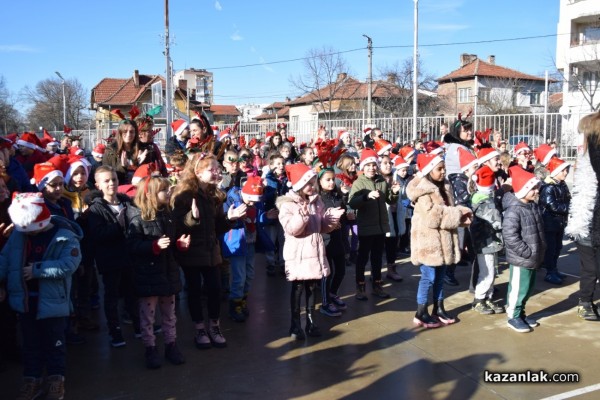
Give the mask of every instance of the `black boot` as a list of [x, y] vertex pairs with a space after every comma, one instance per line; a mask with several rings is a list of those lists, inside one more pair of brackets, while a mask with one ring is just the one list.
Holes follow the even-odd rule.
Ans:
[[438, 300], [434, 305], [433, 307], [432, 314], [433, 317], [439, 319], [442, 323], [446, 325], [455, 323], [456, 322], [455, 318], [452, 317], [445, 311], [444, 306], [444, 301], [442, 300]]
[[156, 369], [160, 368], [162, 363], [161, 364], [160, 356], [158, 350], [156, 346], [148, 346], [147, 348], [146, 346], [145, 357], [146, 367], [149, 369]]
[[250, 313], [247, 302], [247, 295], [244, 295], [242, 299], [242, 303], [241, 307], [242, 309], [242, 313], [247, 317], [249, 317]]
[[305, 330], [306, 334], [311, 337], [319, 337], [322, 335], [320, 331], [320, 330], [316, 324], [314, 319], [315, 309], [314, 307], [310, 307], [306, 309], [307, 315], [307, 322]]
[[229, 314], [232, 319], [236, 322], [245, 322], [246, 318], [246, 317], [242, 310], [242, 300], [240, 299], [236, 299], [234, 300], [229, 300]]
[[292, 281], [292, 287], [290, 303], [291, 311], [291, 326], [289, 330], [289, 333], [292, 338], [296, 340], [305, 340], [305, 335], [301, 325], [300, 312], [300, 308], [301, 300], [303, 292], [303, 288], [302, 284], [296, 281]]
[[442, 325], [439, 321], [431, 317], [428, 312], [427, 304], [418, 304], [418, 308], [414, 318], [413, 323], [418, 326], [421, 326], [425, 328], [436, 328]]
[[588, 321], [597, 321], [599, 320], [597, 312], [592, 302], [585, 302], [580, 300], [577, 311], [578, 317]]
[[357, 288], [355, 296], [356, 299], [359, 300], [363, 301], [368, 300], [368, 296], [366, 294], [366, 284], [364, 283], [359, 283], [358, 285], [357, 283]]
[[296, 340], [305, 340], [306, 337], [303, 330], [302, 331], [299, 309], [298, 312], [292, 312], [291, 326], [289, 330], [289, 333], [292, 338]]

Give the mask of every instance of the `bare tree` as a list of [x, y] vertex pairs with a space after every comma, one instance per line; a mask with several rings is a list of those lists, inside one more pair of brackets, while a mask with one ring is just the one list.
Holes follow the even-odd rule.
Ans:
[[[412, 115], [413, 95], [413, 58], [410, 57], [400, 62], [397, 62], [390, 66], [385, 66], [379, 69], [379, 75], [381, 80], [377, 82], [377, 95], [375, 100], [377, 107], [383, 111], [396, 117], [404, 117]], [[424, 69], [421, 59], [418, 63], [418, 89], [422, 90], [422, 94], [418, 96], [419, 110], [420, 115], [434, 114], [440, 109], [440, 103], [444, 100], [435, 96], [425, 94], [428, 92], [434, 92], [437, 86], [437, 82], [435, 76]]]
[[[63, 102], [62, 81], [58, 79], [52, 78], [38, 82], [34, 89], [27, 86], [21, 91], [21, 96], [24, 101], [32, 105], [27, 114], [27, 122], [30, 127], [36, 128], [40, 126], [50, 129], [57, 130], [62, 130], [63, 124]], [[77, 79], [65, 80], [66, 118], [66, 122], [68, 126], [74, 129], [80, 129], [87, 128], [89, 123], [89, 114], [83, 112], [88, 106], [88, 93], [79, 82]]]
[[21, 124], [21, 116], [15, 107], [15, 102], [13, 97], [6, 86], [5, 80], [3, 76], [0, 76], [0, 132], [3, 134], [8, 134], [9, 132], [18, 131]]
[[[325, 46], [320, 49], [310, 49], [305, 56], [304, 62], [304, 72], [299, 76], [290, 78], [290, 84], [295, 88], [300, 91], [301, 95], [309, 95], [312, 102], [316, 103], [320, 106], [320, 111], [325, 114], [325, 119], [331, 119], [334, 112], [334, 100], [347, 83], [348, 75], [348, 67], [346, 62], [336, 49]], [[358, 90], [357, 86], [354, 90]]]
[[582, 62], [572, 63], [566, 62], [563, 64], [569, 66], [569, 70], [559, 69], [555, 60], [553, 60], [556, 71], [556, 75], [560, 77], [562, 82], [568, 82], [568, 92], [578, 92], [591, 112], [596, 112], [600, 110], [600, 43], [595, 45], [589, 44], [581, 49], [582, 58]]

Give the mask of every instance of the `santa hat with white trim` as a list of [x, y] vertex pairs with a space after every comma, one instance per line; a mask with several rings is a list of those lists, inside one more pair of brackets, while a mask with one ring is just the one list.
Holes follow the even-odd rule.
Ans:
[[87, 176], [89, 176], [90, 171], [91, 167], [90, 163], [83, 156], [79, 155], [71, 155], [68, 159], [69, 166], [65, 174], [64, 178], [66, 184], [69, 184], [73, 174], [78, 167], [83, 167]]
[[346, 137], [350, 137], [350, 133], [347, 130], [343, 129], [338, 131], [338, 137], [337, 137], [340, 142]]
[[520, 153], [526, 151], [531, 151], [530, 147], [526, 143], [522, 141], [523, 142], [519, 142], [513, 150], [514, 157], [515, 156], [516, 156]]
[[556, 150], [549, 145], [547, 144], [543, 144], [534, 150], [534, 154], [537, 161], [541, 163], [545, 166], [547, 166], [550, 161], [552, 157], [556, 155]]
[[439, 163], [444, 161], [440, 156], [435, 154], [419, 153], [417, 157], [417, 165], [420, 172], [422, 176], [425, 176], [431, 172]]
[[377, 154], [374, 150], [367, 148], [362, 151], [359, 165], [359, 169], [362, 170], [366, 164], [373, 163], [378, 163], [378, 156]]
[[262, 183], [262, 178], [259, 176], [250, 176], [242, 186], [241, 193], [242, 197], [248, 201], [259, 202], [264, 192], [264, 187]]
[[69, 167], [68, 160], [68, 156], [64, 155], [56, 155], [45, 162], [36, 164], [34, 165], [33, 172], [32, 184], [35, 184], [39, 191], [41, 191], [45, 188], [47, 184], [57, 177], [64, 177]]
[[188, 122], [182, 119], [179, 119], [172, 122], [171, 125], [173, 132], [174, 135], [178, 137], [182, 134], [184, 130], [188, 128], [189, 126]]
[[409, 166], [409, 164], [400, 156], [396, 156], [393, 161], [394, 161], [394, 168], [395, 168], [397, 172], [401, 169], [404, 168], [408, 168]]
[[33, 232], [46, 228], [50, 222], [51, 218], [51, 214], [44, 201], [42, 193], [24, 193], [14, 192], [12, 202], [8, 209], [9, 214], [16, 230], [20, 232]]
[[471, 167], [475, 165], [475, 166], [479, 165], [479, 160], [470, 152], [461, 147], [458, 148], [459, 160], [460, 168], [462, 172], [464, 172], [471, 168]]
[[478, 191], [489, 194], [491, 194], [494, 189], [496, 185], [496, 181], [494, 172], [486, 165], [484, 165], [475, 172], [471, 178], [476, 184]]
[[538, 178], [534, 174], [529, 172], [525, 170], [519, 166], [514, 166], [509, 168], [509, 174], [512, 180], [512, 186], [516, 197], [520, 199], [526, 196], [528, 192], [537, 186], [540, 182]]
[[401, 148], [399, 153], [401, 157], [402, 157], [406, 160], [407, 158], [414, 157], [415, 153], [415, 149], [413, 147], [409, 146], [405, 146]]
[[553, 177], [557, 176], [561, 171], [565, 169], [570, 167], [570, 164], [566, 162], [558, 157], [552, 157], [549, 162], [547, 166], [547, 168], [550, 172], [550, 176]]
[[21, 147], [25, 147], [34, 150], [40, 150], [42, 149], [42, 145], [40, 139], [34, 133], [26, 132], [21, 135], [21, 136], [16, 142], [17, 145]]
[[392, 146], [392, 144], [386, 140], [382, 139], [376, 139], [375, 142], [374, 146], [378, 156], [382, 156], [386, 152], [391, 150]]
[[69, 149], [69, 155], [74, 156], [83, 156], [84, 154], [84, 150], [77, 146], [71, 146]]
[[[227, 138], [231, 138], [231, 131], [229, 127], [225, 129], [218, 134], [218, 140], [221, 141], [225, 140]], [[217, 133], [219, 132], [217, 127]]]
[[316, 172], [303, 163], [298, 163], [296, 164], [290, 164], [285, 166], [285, 169], [289, 184], [291, 184], [292, 190], [298, 193], [312, 178], [316, 176]]
[[92, 152], [92, 156], [95, 157], [99, 158], [103, 158], [106, 148], [106, 147], [104, 144], [100, 143], [98, 143], [94, 148]]
[[217, 125], [213, 125], [212, 127], [211, 125], [212, 132], [213, 130], [213, 135], [218, 139], [220, 136], [220, 130], [218, 126]]
[[491, 160], [494, 158], [499, 156], [499, 155], [498, 151], [491, 147], [485, 147], [481, 149], [480, 149], [478, 153], [477, 154], [478, 161], [480, 165], [482, 165], [486, 162]]

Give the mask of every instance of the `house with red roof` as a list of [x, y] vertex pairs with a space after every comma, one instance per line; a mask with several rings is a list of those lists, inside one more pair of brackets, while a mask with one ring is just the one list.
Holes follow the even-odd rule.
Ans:
[[[473, 54], [461, 54], [460, 59], [460, 67], [446, 75], [438, 78], [438, 97], [444, 100], [440, 113], [444, 115], [456, 115], [460, 113], [467, 114], [471, 109], [480, 114], [493, 114], [543, 112], [546, 95], [545, 88], [545, 78], [523, 73], [519, 71], [495, 64], [495, 56], [489, 56], [486, 62]], [[549, 80], [550, 84], [556, 80]]]
[[[289, 120], [289, 108], [286, 102], [275, 102], [270, 104], [263, 108], [262, 113], [254, 117], [253, 119], [260, 122], [269, 122], [278, 123], [282, 122], [287, 123]], [[291, 100], [288, 97], [286, 100], [287, 101]]]

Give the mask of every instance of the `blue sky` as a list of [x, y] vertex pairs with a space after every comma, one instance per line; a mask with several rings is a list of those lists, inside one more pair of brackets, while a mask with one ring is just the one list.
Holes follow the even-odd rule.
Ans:
[[[414, 0], [339, 1], [335, 0], [274, 1], [218, 0], [170, 0], [170, 31], [174, 41], [171, 51], [175, 70], [192, 67], [213, 70], [215, 104], [269, 103], [299, 94], [289, 83], [290, 78], [303, 72], [303, 63], [299, 61], [243, 68], [218, 68], [302, 58], [309, 50], [328, 46], [340, 51], [362, 49], [342, 54], [349, 66], [349, 73], [362, 81], [367, 78], [368, 68], [365, 33], [374, 40], [373, 73], [412, 56]], [[161, 36], [164, 32], [164, 0], [94, 1], [69, 0], [29, 1], [3, 3], [3, 20], [0, 26], [0, 71], [10, 91], [16, 95], [25, 85], [34, 86], [40, 80], [57, 77], [53, 71], [59, 71], [67, 79], [77, 78], [88, 91], [104, 77], [123, 78], [131, 76], [134, 69], [146, 74], [164, 74], [165, 66]], [[419, 46], [424, 69], [439, 77], [459, 67], [460, 53], [478, 54], [484, 60], [491, 54], [495, 55], [497, 64], [536, 75], [552, 69], [556, 45], [556, 37], [475, 44], [432, 46], [427, 45], [504, 39], [556, 34], [559, 9], [559, 0], [419, 0]], [[379, 49], [387, 46], [407, 46], [394, 48]]]

